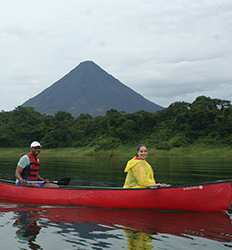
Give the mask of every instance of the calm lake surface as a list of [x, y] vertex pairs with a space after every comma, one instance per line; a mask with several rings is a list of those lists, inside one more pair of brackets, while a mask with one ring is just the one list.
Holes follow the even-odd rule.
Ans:
[[[0, 203], [0, 227], [1, 249], [97, 249], [150, 249], [169, 250], [173, 249], [184, 250], [204, 249], [211, 250], [232, 249], [232, 232], [231, 215], [223, 213], [187, 213], [163, 212], [147, 210], [103, 209], [98, 208], [74, 207], [27, 206], [23, 205]], [[45, 159], [41, 152], [41, 175], [50, 179], [54, 179], [66, 176], [72, 177], [71, 185], [81, 184], [117, 186], [121, 186], [125, 177], [123, 170], [128, 159], [119, 159], [114, 157], [106, 158], [99, 156], [98, 158], [90, 157], [66, 159], [57, 157]], [[155, 159], [150, 158], [149, 161], [154, 168], [156, 177], [159, 182], [174, 184], [190, 184], [223, 179], [230, 179], [232, 175], [232, 161], [221, 158], [192, 158], [182, 157], [160, 158]], [[0, 179], [13, 179], [17, 159], [6, 160], [0, 156]]]

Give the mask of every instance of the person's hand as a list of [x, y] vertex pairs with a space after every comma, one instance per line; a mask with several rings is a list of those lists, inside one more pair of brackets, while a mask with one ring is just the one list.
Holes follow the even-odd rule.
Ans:
[[156, 185], [159, 187], [167, 187], [172, 186], [170, 184], [162, 183], [157, 183]]
[[23, 178], [20, 178], [18, 179], [21, 185], [23, 185], [25, 183]]
[[46, 182], [44, 183], [49, 183], [49, 179], [45, 178], [41, 178], [40, 176], [39, 180], [42, 181]]
[[149, 188], [154, 189], [161, 187], [170, 187], [171, 185], [170, 184], [160, 183], [156, 183], [155, 185], [149, 186]]

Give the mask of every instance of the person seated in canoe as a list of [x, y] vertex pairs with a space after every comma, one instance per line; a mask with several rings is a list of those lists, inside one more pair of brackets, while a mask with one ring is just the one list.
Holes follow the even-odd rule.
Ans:
[[42, 178], [39, 174], [40, 162], [38, 156], [40, 152], [41, 148], [41, 144], [37, 141], [33, 141], [30, 146], [30, 152], [20, 157], [20, 158], [17, 165], [15, 173], [16, 179], [16, 185], [20, 186], [21, 185], [25, 186], [44, 187], [58, 187], [58, 185], [51, 183], [46, 179]]
[[124, 171], [127, 174], [123, 188], [145, 188], [150, 186], [161, 185], [158, 183], [156, 183], [154, 176], [153, 170], [149, 163], [145, 160], [148, 154], [147, 146], [143, 145], [139, 145], [137, 148], [137, 152], [135, 157], [128, 161], [126, 167]]

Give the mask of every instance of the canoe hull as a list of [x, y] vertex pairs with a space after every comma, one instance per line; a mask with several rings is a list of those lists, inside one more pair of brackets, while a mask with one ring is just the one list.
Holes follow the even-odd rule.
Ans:
[[108, 208], [127, 208], [148, 209], [171, 210], [202, 211], [223, 211], [228, 210], [231, 204], [231, 199], [232, 195], [231, 182], [216, 182], [218, 183], [205, 184], [194, 186], [171, 187], [152, 189], [112, 189], [84, 188], [67, 189], [61, 188], [44, 188], [22, 187], [17, 187], [11, 184], [0, 183], [0, 200], [9, 202], [29, 204], [50, 205], [61, 205], [68, 206], [72, 205], [77, 206], [103, 207]]

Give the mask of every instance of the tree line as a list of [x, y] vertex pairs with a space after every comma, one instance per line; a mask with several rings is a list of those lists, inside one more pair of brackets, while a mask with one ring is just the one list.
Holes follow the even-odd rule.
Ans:
[[60, 111], [53, 115], [42, 114], [36, 111], [32, 108], [19, 106], [14, 111], [0, 111], [0, 147], [28, 147], [31, 141], [36, 140], [40, 141], [45, 148], [72, 147], [91, 146], [97, 150], [104, 149], [111, 149], [123, 145], [145, 143], [149, 145], [153, 145], [161, 149], [169, 149], [175, 147], [185, 146], [190, 144], [199, 143], [223, 145], [232, 145], [232, 107], [230, 101], [199, 96], [192, 103], [182, 102], [176, 102], [161, 111], [152, 113], [143, 111], [131, 113], [120, 112], [116, 110], [110, 110], [103, 116], [92, 117], [90, 114], [82, 114], [76, 118], [69, 113]]

